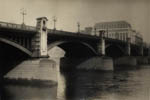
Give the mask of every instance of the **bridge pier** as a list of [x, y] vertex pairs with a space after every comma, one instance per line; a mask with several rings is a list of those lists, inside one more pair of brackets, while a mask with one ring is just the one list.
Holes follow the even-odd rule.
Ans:
[[114, 67], [116, 70], [121, 69], [134, 69], [136, 67], [137, 63], [137, 59], [135, 57], [131, 56], [127, 56], [123, 57], [120, 57], [114, 60]]
[[105, 45], [106, 45], [105, 42], [104, 35], [104, 31], [99, 31], [100, 40], [97, 44], [97, 52], [99, 56], [98, 57], [94, 57], [89, 59], [83, 63], [80, 64], [80, 66], [79, 64], [77, 68], [80, 69], [84, 69], [97, 70], [108, 71], [112, 71], [114, 70], [113, 63], [113, 59], [110, 57], [106, 57], [105, 54], [106, 56], [105, 49], [106, 48]]
[[126, 56], [117, 58], [118, 59], [114, 59], [114, 65], [115, 69], [118, 69], [116, 70], [121, 69], [130, 69], [135, 68], [137, 64], [137, 60], [136, 57], [132, 56], [130, 56], [131, 54], [131, 38], [127, 38], [126, 54]]
[[32, 58], [24, 61], [17, 66], [5, 76], [5, 78], [10, 79], [15, 79], [19, 81], [19, 79], [24, 80], [26, 81], [24, 82], [37, 82], [47, 84], [57, 84], [57, 77], [56, 64], [53, 60], [49, 59], [48, 58], [47, 41], [47, 26], [46, 28], [47, 19], [46, 17], [42, 17], [37, 19], [37, 25], [36, 30], [37, 28], [37, 33], [35, 35], [32, 40], [32, 47], [33, 53]]
[[149, 57], [143, 56], [138, 56], [136, 57], [137, 61], [137, 64], [148, 64], [149, 63], [148, 58]]
[[105, 40], [103, 36], [103, 33], [100, 33], [100, 39], [101, 37], [100, 42], [97, 43], [97, 51], [98, 55], [106, 56], [105, 55]]
[[149, 63], [148, 58], [149, 57], [144, 56], [144, 53], [143, 46], [142, 44], [139, 48], [139, 50], [140, 56], [138, 56], [136, 57], [137, 61], [137, 64], [148, 64]]
[[18, 65], [4, 76], [5, 79], [12, 80], [16, 80], [18, 82], [21, 80], [23, 80], [25, 84], [32, 83], [30, 84], [36, 83], [38, 86], [38, 84], [43, 85], [56, 85], [57, 83], [57, 76], [56, 65], [55, 61], [52, 60], [47, 58], [35, 58], [33, 59], [29, 59], [24, 61]]
[[131, 55], [131, 45], [130, 41], [131, 43], [131, 38], [127, 38], [127, 44], [126, 51], [126, 55], [129, 56]]

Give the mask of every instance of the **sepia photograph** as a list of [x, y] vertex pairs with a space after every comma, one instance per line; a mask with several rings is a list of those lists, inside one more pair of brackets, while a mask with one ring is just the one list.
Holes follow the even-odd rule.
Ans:
[[150, 100], [150, 0], [0, 0], [0, 100]]

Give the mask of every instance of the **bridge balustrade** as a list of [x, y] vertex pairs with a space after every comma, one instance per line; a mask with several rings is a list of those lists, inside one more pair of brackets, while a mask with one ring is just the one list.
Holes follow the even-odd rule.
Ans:
[[[127, 42], [127, 38], [131, 37], [129, 38], [131, 39], [130, 43], [136, 45], [138, 45], [139, 46], [143, 44], [143, 39], [141, 35], [140, 34], [132, 35], [128, 36], [130, 35], [127, 33], [115, 33], [109, 34], [106, 32], [104, 32], [104, 38], [112, 39], [115, 40], [119, 40], [125, 42]], [[8, 28], [13, 29], [25, 30], [32, 31], [36, 31], [36, 27], [30, 26], [28, 26], [24, 24], [17, 24], [4, 22], [0, 22], [0, 27], [10, 29]], [[82, 33], [74, 32], [69, 32], [60, 30], [56, 30], [48, 29], [48, 33], [51, 34], [65, 35], [72, 36], [88, 37], [100, 37], [100, 34], [96, 35]], [[146, 48], [147, 46], [148, 48], [148, 46], [144, 44]], [[9, 39], [11, 39], [10, 37]]]
[[15, 29], [25, 30], [34, 31], [36, 30], [36, 28], [32, 26], [29, 26], [21, 24], [16, 24], [3, 22], [0, 22], [0, 27], [8, 28]]

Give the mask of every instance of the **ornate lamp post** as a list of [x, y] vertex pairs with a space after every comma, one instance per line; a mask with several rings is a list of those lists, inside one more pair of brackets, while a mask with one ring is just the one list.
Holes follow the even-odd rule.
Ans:
[[25, 15], [27, 15], [26, 11], [23, 7], [21, 10], [21, 13], [23, 17], [23, 23], [21, 24], [25, 25], [24, 21], [25, 19]]

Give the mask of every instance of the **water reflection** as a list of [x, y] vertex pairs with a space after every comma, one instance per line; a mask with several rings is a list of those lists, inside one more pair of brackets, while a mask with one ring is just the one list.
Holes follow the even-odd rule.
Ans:
[[150, 77], [149, 79], [150, 73], [150, 66], [146, 66], [146, 67], [141, 69], [135, 70], [130, 70], [114, 72], [89, 72], [77, 71], [73, 72], [61, 73], [58, 72], [58, 86], [54, 87], [39, 87], [41, 88], [35, 87], [26, 86], [10, 85], [4, 86], [3, 99], [1, 100], [55, 100], [55, 99], [57, 95], [57, 100], [149, 100], [150, 93], [149, 88], [150, 90]]
[[149, 80], [150, 73], [150, 69], [148, 68], [144, 69], [128, 71], [110, 72], [76, 72], [64, 74], [66, 82], [66, 86], [65, 91], [64, 93], [66, 98], [63, 100], [149, 100], [149, 96], [150, 78]]
[[24, 86], [16, 85], [18, 86], [12, 85], [8, 85], [4, 87], [4, 91], [2, 92], [5, 92], [3, 96], [2, 95], [2, 100], [55, 100], [57, 91], [57, 87], [48, 87], [50, 88], [46, 87], [36, 87]]

